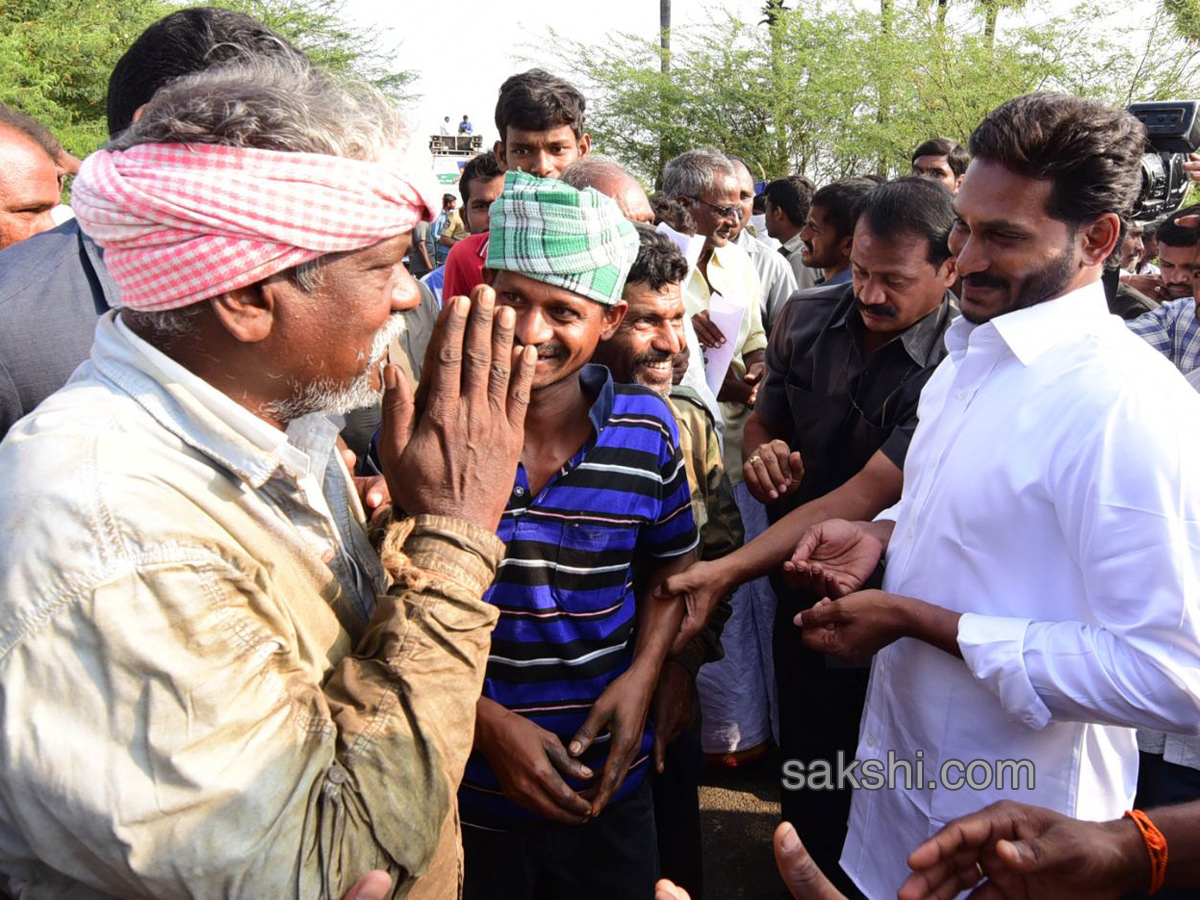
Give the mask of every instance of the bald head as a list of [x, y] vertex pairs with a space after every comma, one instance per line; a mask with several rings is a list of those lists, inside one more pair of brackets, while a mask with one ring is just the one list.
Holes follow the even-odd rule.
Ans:
[[49, 212], [60, 201], [58, 169], [54, 160], [43, 147], [23, 132], [10, 126], [0, 126], [0, 250], [40, 232], [55, 227]]
[[589, 154], [569, 166], [563, 171], [562, 180], [567, 184], [578, 189], [589, 187], [613, 199], [625, 217], [631, 221], [652, 224], [654, 220], [654, 213], [644, 189], [636, 179], [615, 161], [596, 154]]

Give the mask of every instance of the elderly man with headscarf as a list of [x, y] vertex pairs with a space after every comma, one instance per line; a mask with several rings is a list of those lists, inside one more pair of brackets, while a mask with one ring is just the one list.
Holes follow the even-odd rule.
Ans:
[[639, 249], [639, 236], [614, 201], [592, 189], [578, 190], [560, 182], [509, 171], [502, 194], [492, 206], [488, 262], [498, 303], [516, 311], [515, 343], [538, 352], [522, 454], [499, 532], [507, 551], [486, 598], [500, 610], [478, 711], [475, 748], [459, 791], [466, 863], [464, 893], [468, 899], [543, 896], [575, 900], [652, 897], [657, 864], [653, 810], [646, 770], [653, 734], [646, 717], [663, 662], [680, 632], [684, 604], [653, 597], [654, 587], [692, 560], [697, 539], [676, 424], [663, 399], [641, 385], [616, 384], [606, 367], [588, 364], [599, 341], [612, 336], [628, 310], [622, 291]]
[[[440, 880], [428, 895], [452, 898], [458, 885], [455, 789], [466, 759], [495, 609], [480, 600], [504, 549], [494, 535], [515, 470], [534, 359], [512, 355], [513, 316], [485, 289], [447, 305], [430, 348], [439, 361], [419, 418], [410, 389], [381, 361], [401, 312], [418, 296], [402, 264], [413, 224], [431, 213], [401, 154], [404, 135], [394, 109], [372, 89], [334, 83], [291, 60], [263, 60], [184, 78], [157, 94], [134, 126], [84, 162], [73, 192], [80, 226], [101, 246], [123, 304], [100, 319], [90, 360], [0, 443], [0, 692], [0, 869], [20, 898], [337, 898], [365, 870], [384, 869], [404, 897], [423, 873]], [[336, 427], [324, 416], [377, 401], [385, 385], [382, 457], [393, 499], [405, 512], [384, 536], [382, 560], [369, 546], [356, 490], [335, 448]]]

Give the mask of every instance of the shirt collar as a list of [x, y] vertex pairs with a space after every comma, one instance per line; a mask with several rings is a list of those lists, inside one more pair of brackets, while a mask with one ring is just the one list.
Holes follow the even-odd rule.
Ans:
[[286, 433], [270, 425], [138, 336], [120, 320], [118, 311], [112, 311], [99, 318], [91, 359], [98, 373], [124, 390], [165, 428], [193, 448], [209, 456], [257, 490], [281, 467], [297, 479], [309, 473], [321, 481], [336, 439], [337, 429], [324, 415], [312, 414], [291, 422]]
[[799, 250], [803, 243], [803, 239], [798, 231], [792, 238], [782, 244], [782, 248], [784, 249], [788, 256], [790, 256]]
[[1059, 297], [1026, 308], [1003, 314], [977, 326], [961, 316], [948, 330], [946, 340], [948, 349], [956, 355], [961, 352], [972, 342], [996, 333], [1023, 366], [1030, 366], [1047, 351], [1086, 332], [1107, 321], [1110, 315], [1101, 282], [1097, 280]]
[[579, 378], [584, 391], [589, 395], [595, 394], [595, 398], [589, 410], [589, 418], [598, 437], [611, 415], [614, 403], [615, 387], [610, 371], [605, 366], [598, 364], [586, 364], [580, 372]]

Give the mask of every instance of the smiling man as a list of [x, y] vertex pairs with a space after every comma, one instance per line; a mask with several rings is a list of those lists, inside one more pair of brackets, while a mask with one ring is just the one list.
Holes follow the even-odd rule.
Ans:
[[[843, 659], [874, 658], [856, 758], [887, 768], [891, 759], [923, 766], [924, 777], [901, 778], [892, 790], [855, 790], [842, 865], [867, 897], [893, 896], [908, 874], [907, 853], [945, 823], [1002, 797], [1035, 803], [1077, 818], [1104, 820], [1130, 809], [1139, 766], [1134, 727], [1194, 734], [1200, 730], [1200, 477], [1191, 461], [1200, 439], [1200, 398], [1170, 365], [1108, 312], [1100, 277], [1138, 194], [1145, 129], [1131, 114], [1099, 102], [1058, 94], [1029, 94], [990, 112], [971, 137], [972, 162], [955, 201], [957, 216], [950, 243], [962, 281], [961, 316], [946, 333], [947, 356], [924, 388], [899, 502], [873, 523], [825, 522], [808, 532], [791, 566], [829, 597], [798, 617], [808, 646]], [[955, 763], [1029, 760], [1033, 778], [993, 764], [960, 781]], [[883, 591], [858, 591], [887, 548]]]
[[[337, 897], [364, 871], [384, 868], [404, 896], [432, 869], [427, 896], [452, 897], [459, 881], [454, 792], [468, 753], [494, 610], [481, 599], [503, 549], [494, 535], [520, 451], [524, 401], [534, 368], [527, 353], [511, 372], [513, 316], [494, 315], [490, 292], [448, 308], [432, 345], [439, 361], [416, 429], [412, 393], [380, 364], [400, 312], [416, 304], [416, 286], [402, 265], [413, 224], [432, 210], [397, 161], [405, 135], [397, 111], [370, 87], [335, 84], [300, 61], [266, 58], [176, 80], [157, 94], [134, 125], [86, 160], [74, 185], [74, 209], [121, 289], [121, 309], [101, 316], [89, 362], [0, 442], [0, 572], [3, 704], [0, 708], [0, 867], [21, 897]], [[393, 496], [413, 518], [389, 529], [384, 545], [387, 568], [367, 541], [363, 511], [335, 445], [336, 429], [326, 416], [378, 401], [387, 382], [382, 458]]]
[[[673, 385], [673, 369], [685, 351], [684, 332], [686, 321], [680, 286], [688, 273], [687, 263], [679, 249], [664, 235], [647, 226], [638, 225], [641, 247], [622, 294], [629, 308], [616, 333], [598, 345], [593, 361], [608, 367], [617, 383], [640, 383], [663, 397], [676, 421], [700, 543], [697, 554], [702, 559], [718, 559], [740, 546], [745, 533], [722, 461], [714, 420], [699, 395], [688, 387]], [[728, 590], [714, 609], [689, 614], [662, 671], [653, 706], [655, 733], [653, 752], [656, 774], [653, 788], [661, 873], [699, 896], [702, 892], [702, 857], [698, 779], [704, 763], [698, 735], [690, 728], [697, 708], [696, 677], [701, 665], [722, 658], [721, 631], [731, 612]]]
[[588, 364], [600, 340], [612, 337], [628, 311], [622, 291], [638, 250], [639, 238], [614, 201], [594, 191], [510, 171], [492, 211], [488, 261], [498, 302], [516, 313], [515, 342], [538, 350], [523, 452], [499, 534], [508, 549], [487, 599], [500, 611], [479, 708], [475, 747], [460, 791], [466, 859], [465, 895], [470, 900], [536, 896], [571, 898], [652, 897], [657, 862], [653, 812], [646, 770], [653, 733], [646, 720], [659, 673], [683, 620], [683, 604], [652, 597], [660, 581], [690, 564], [697, 541], [676, 425], [662, 400], [644, 387], [616, 384], [606, 368]]

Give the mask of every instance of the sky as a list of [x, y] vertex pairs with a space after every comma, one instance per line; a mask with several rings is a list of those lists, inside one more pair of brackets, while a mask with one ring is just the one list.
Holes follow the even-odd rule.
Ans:
[[[418, 134], [436, 134], [443, 116], [449, 115], [455, 128], [465, 113], [470, 116], [477, 134], [483, 134], [487, 148], [497, 138], [493, 117], [497, 91], [506, 76], [538, 65], [570, 78], [548, 47], [550, 28], [565, 38], [595, 42], [608, 33], [628, 31], [656, 39], [659, 25], [659, 4], [653, 0], [614, 0], [553, 2], [533, 5], [528, 11], [519, 4], [499, 4], [492, 0], [453, 0], [441, 4], [411, 0], [346, 0], [344, 14], [353, 22], [379, 34], [386, 45], [394, 47], [401, 66], [420, 73], [416, 89], [423, 96], [409, 108], [409, 123]], [[675, 27], [706, 21], [711, 12], [723, 7], [750, 21], [760, 21], [763, 0], [672, 0], [672, 18]], [[1030, 0], [1031, 11], [1024, 13], [1003, 12], [999, 24], [1020, 25], [1070, 10], [1076, 0]], [[1125, 17], [1154, 7], [1149, 0], [1136, 0], [1122, 7]], [[422, 23], [420, 32], [413, 32], [413, 23]], [[787, 6], [796, 7], [796, 0], [788, 0]]]

